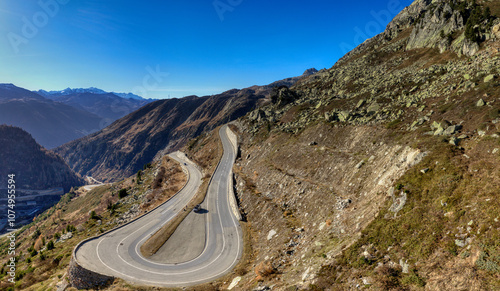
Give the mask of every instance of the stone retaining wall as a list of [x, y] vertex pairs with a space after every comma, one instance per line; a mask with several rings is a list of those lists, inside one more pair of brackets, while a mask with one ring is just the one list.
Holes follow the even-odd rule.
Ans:
[[78, 289], [89, 289], [99, 287], [105, 287], [109, 285], [114, 281], [114, 277], [112, 277], [96, 273], [92, 271], [86, 269], [80, 266], [72, 256], [70, 263], [68, 271], [68, 279], [71, 285], [72, 286]]
[[[230, 172], [230, 177], [228, 183], [229, 183], [228, 188], [230, 205], [234, 214], [236, 218], [240, 221], [242, 220], [242, 216], [238, 208], [238, 206], [234, 191], [233, 178], [233, 173], [232, 168]], [[236, 134], [228, 127], [230, 126], [226, 126], [226, 129], [227, 135], [235, 151], [235, 158], [238, 154], [238, 140]]]

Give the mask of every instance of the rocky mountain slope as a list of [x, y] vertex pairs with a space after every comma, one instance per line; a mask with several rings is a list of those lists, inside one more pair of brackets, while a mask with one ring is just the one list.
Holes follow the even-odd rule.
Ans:
[[8, 174], [15, 174], [17, 188], [21, 189], [42, 190], [57, 187], [61, 187], [68, 191], [71, 187], [80, 185], [84, 183], [82, 179], [75, 174], [67, 165], [62, 158], [40, 146], [29, 134], [20, 128], [2, 125], [0, 125], [0, 148], [2, 149], [0, 153], [0, 183], [2, 189], [7, 187]]
[[253, 262], [244, 274], [234, 277], [240, 290], [351, 290], [359, 288], [378, 290], [497, 290], [500, 286], [500, 217], [498, 200], [500, 188], [500, 70], [500, 6], [498, 2], [446, 1], [417, 0], [398, 15], [383, 33], [364, 43], [343, 58], [333, 67], [301, 80], [294, 87], [277, 89], [271, 97], [272, 103], [257, 109], [235, 123], [241, 142], [241, 157], [237, 162], [235, 183], [241, 207], [251, 225]]
[[[237, 119], [231, 124], [239, 136], [240, 154], [235, 167], [235, 186], [241, 211], [247, 221], [245, 261], [230, 277], [192, 290], [293, 290], [500, 290], [500, 135], [500, 6], [498, 1], [417, 0], [390, 23], [383, 33], [364, 43], [341, 59], [335, 66], [300, 80], [290, 88], [284, 86], [269, 90], [267, 96], [257, 89], [235, 90], [211, 97], [191, 97], [154, 102], [131, 114], [102, 131], [58, 149], [79, 171], [101, 177], [117, 177], [152, 158], [160, 148], [176, 149], [189, 137], [205, 134], [188, 142], [186, 150], [200, 163], [213, 156], [213, 146], [206, 143], [217, 133], [208, 131], [213, 125]], [[104, 196], [94, 193], [79, 201], [98, 206], [99, 214], [112, 221], [118, 188], [129, 187], [139, 198], [147, 188], [128, 178], [119, 186], [111, 186]], [[36, 227], [50, 228], [48, 238], [59, 229], [62, 213], [76, 211], [79, 197], [70, 203], [63, 202], [22, 234], [22, 248], [27, 250], [35, 240]], [[93, 208], [87, 205], [79, 217], [72, 217], [79, 234], [105, 231], [109, 225], [101, 225], [87, 213]], [[20, 283], [35, 289], [43, 284], [54, 284], [58, 275], [64, 276], [64, 269], [56, 259], [56, 274], [45, 269], [33, 286], [27, 278]], [[63, 265], [70, 261], [65, 256], [76, 242], [63, 243], [53, 252], [48, 252], [51, 259], [61, 255]], [[29, 252], [24, 252], [22, 269], [25, 274], [35, 274], [26, 260]], [[36, 255], [30, 257], [36, 266], [43, 265]], [[150, 169], [146, 176], [152, 182], [155, 170]], [[108, 206], [109, 213], [103, 209], [107, 199], [114, 199]], [[119, 289], [140, 289], [122, 284]]]
[[[64, 145], [56, 149], [57, 153], [61, 154], [74, 170], [82, 175], [89, 175], [105, 181], [126, 177], [134, 173], [156, 156], [166, 152], [175, 150], [186, 144], [186, 142], [204, 132], [236, 119], [267, 102], [273, 86], [254, 86], [243, 90], [233, 89], [217, 95], [201, 97], [191, 96], [180, 99], [161, 100], [148, 104], [139, 110], [117, 121], [103, 130], [91, 135]], [[293, 84], [301, 78], [292, 78], [282, 81], [283, 84]], [[307, 76], [315, 72], [315, 70], [309, 70], [302, 76]]]
[[64, 104], [50, 100], [30, 91], [15, 86], [11, 84], [0, 84], [0, 124], [6, 124], [20, 127], [29, 132], [35, 139], [39, 143], [43, 146], [50, 149], [100, 129], [102, 118], [92, 113]]

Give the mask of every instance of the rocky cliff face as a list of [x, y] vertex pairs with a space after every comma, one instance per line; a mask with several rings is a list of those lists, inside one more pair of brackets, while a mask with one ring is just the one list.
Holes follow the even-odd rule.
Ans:
[[441, 1], [418, 0], [398, 14], [395, 18], [388, 26], [384, 34], [387, 37], [392, 38], [398, 35], [398, 32], [411, 27], [411, 33], [406, 45], [406, 49], [423, 48], [439, 48], [441, 53], [447, 50], [452, 50], [460, 55], [473, 56], [479, 49], [480, 43], [497, 37], [492, 29], [498, 22], [491, 14], [491, 8], [488, 6], [482, 6], [470, 1], [449, 0]]

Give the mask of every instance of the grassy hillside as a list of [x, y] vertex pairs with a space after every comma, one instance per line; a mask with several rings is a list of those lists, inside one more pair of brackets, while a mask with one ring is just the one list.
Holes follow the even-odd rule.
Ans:
[[[72, 251], [79, 242], [87, 238], [109, 230], [149, 211], [168, 199], [180, 189], [186, 183], [186, 177], [177, 163], [166, 156], [161, 162], [146, 165], [140, 173], [115, 184], [102, 186], [90, 191], [86, 191], [82, 188], [65, 195], [58, 204], [36, 218], [33, 223], [16, 232], [16, 253], [15, 258], [17, 263], [15, 290], [54, 290], [56, 286], [64, 284]], [[14, 286], [8, 283], [7, 263], [11, 256], [7, 254], [9, 241], [7, 237], [0, 238], [0, 262], [2, 266], [0, 289], [8, 290]]]

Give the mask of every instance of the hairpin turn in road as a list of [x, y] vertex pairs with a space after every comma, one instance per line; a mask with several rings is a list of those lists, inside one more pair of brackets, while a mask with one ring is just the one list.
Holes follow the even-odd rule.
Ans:
[[171, 155], [175, 159], [189, 172], [189, 179], [185, 187], [174, 197], [158, 208], [131, 223], [103, 235], [87, 241], [79, 245], [75, 251], [75, 258], [79, 265], [89, 270], [106, 275], [120, 278], [135, 284], [166, 287], [195, 285], [211, 281], [228, 273], [235, 267], [242, 255], [243, 243], [241, 227], [231, 207], [232, 183], [232, 168], [236, 155], [236, 146], [229, 137], [230, 130], [226, 124], [218, 131], [223, 145], [224, 154], [212, 178], [202, 209], [197, 215], [203, 215], [206, 224], [204, 250], [199, 254], [194, 254], [195, 258], [185, 262], [173, 264], [167, 264], [149, 260], [143, 257], [140, 252], [140, 246], [154, 233], [183, 209], [194, 196], [201, 184], [202, 175], [193, 162]]

